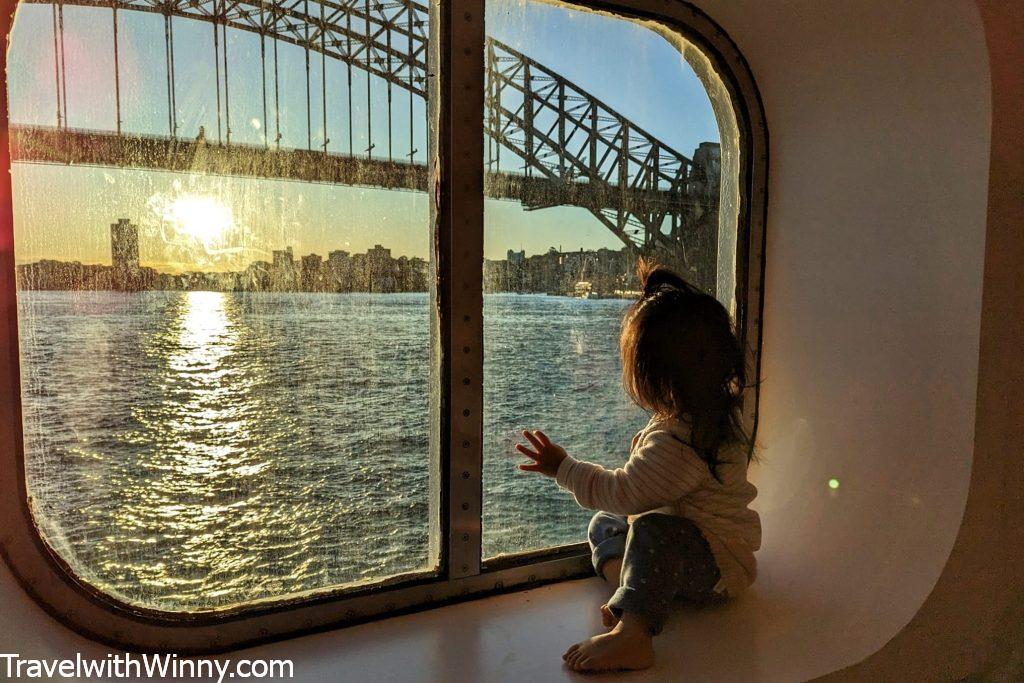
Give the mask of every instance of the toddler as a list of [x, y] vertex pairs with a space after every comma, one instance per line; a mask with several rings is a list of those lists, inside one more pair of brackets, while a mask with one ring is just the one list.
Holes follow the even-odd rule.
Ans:
[[598, 510], [588, 528], [594, 568], [615, 591], [601, 610], [605, 626], [610, 630], [571, 646], [562, 657], [576, 671], [644, 669], [654, 662], [652, 637], [658, 634], [677, 603], [710, 604], [732, 598], [754, 581], [761, 534], [759, 515], [748, 507], [757, 492], [746, 476], [753, 450], [740, 419], [741, 395], [746, 386], [745, 355], [725, 308], [713, 297], [694, 288], [670, 270], [640, 262], [643, 297], [626, 313], [620, 338], [623, 384], [630, 398], [652, 416], [649, 423], [633, 438], [629, 458], [623, 467], [613, 470], [572, 458], [541, 431], [523, 431], [529, 445], [517, 444], [516, 449], [533, 460], [518, 467], [554, 477], [559, 485], [572, 493], [581, 506]]

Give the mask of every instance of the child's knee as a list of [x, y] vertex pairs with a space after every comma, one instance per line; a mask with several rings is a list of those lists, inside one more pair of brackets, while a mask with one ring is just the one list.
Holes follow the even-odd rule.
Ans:
[[670, 542], [677, 533], [680, 522], [680, 518], [669, 515], [657, 513], [648, 513], [635, 518], [630, 526], [630, 536], [647, 545]]
[[630, 526], [624, 517], [601, 511], [593, 516], [588, 527], [588, 538], [592, 546], [600, 545], [604, 541], [614, 536], [623, 535], [627, 535]]

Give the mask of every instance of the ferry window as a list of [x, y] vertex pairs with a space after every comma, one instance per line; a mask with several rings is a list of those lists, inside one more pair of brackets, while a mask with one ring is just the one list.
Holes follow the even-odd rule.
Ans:
[[483, 555], [489, 558], [583, 541], [590, 514], [554, 486], [511, 468], [508, 454], [523, 428], [541, 429], [576, 457], [613, 467], [624, 463], [631, 436], [645, 424], [646, 416], [628, 401], [621, 387], [617, 345], [620, 319], [637, 294], [636, 263], [641, 255], [671, 266], [734, 309], [735, 214], [721, 208], [722, 147], [736, 144], [718, 120], [732, 113], [712, 104], [712, 95], [687, 59], [695, 59], [694, 48], [636, 21], [534, 0], [488, 0], [486, 56], [484, 267], [485, 366]]
[[[279, 4], [243, 3], [215, 21], [199, 4], [183, 4], [171, 14], [147, 12], [148, 4], [66, 2], [21, 5], [10, 42], [9, 86], [25, 465], [32, 511], [43, 537], [81, 579], [128, 604], [166, 611], [206, 611], [437, 570], [436, 477], [429, 426], [432, 263], [424, 170], [427, 148], [425, 59], [426, 7], [347, 12], [311, 2], [298, 11]], [[392, 29], [378, 33], [385, 16]]]
[[[661, 19], [587, 9], [587, 3], [531, 0], [236, 2], [25, 0], [18, 3], [5, 64], [10, 168], [12, 223], [0, 210], [0, 244], [13, 244], [13, 259], [0, 259], [0, 304], [13, 315], [0, 315], [15, 363], [0, 363], [0, 427], [14, 447], [0, 453], [0, 523], [0, 550], [19, 579], [71, 627], [112, 644], [146, 650], [216, 651], [394, 612], [592, 572], [583, 538], [588, 514], [550, 482], [520, 474], [513, 449], [521, 428], [542, 428], [578, 457], [615, 466], [645, 419], [619, 388], [618, 322], [638, 287], [632, 273], [640, 255], [671, 265], [727, 304], [756, 359], [763, 218], [766, 136], [756, 88], [736, 47], [710, 19], [685, 3], [666, 4]], [[744, 417], [755, 419], [756, 391]]]

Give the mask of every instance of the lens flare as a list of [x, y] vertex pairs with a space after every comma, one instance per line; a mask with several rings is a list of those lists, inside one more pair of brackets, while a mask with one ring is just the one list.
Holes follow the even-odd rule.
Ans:
[[163, 219], [172, 224], [178, 233], [198, 240], [208, 247], [223, 238], [234, 225], [234, 218], [231, 208], [218, 199], [210, 196], [192, 195], [183, 195], [174, 199], [166, 205]]

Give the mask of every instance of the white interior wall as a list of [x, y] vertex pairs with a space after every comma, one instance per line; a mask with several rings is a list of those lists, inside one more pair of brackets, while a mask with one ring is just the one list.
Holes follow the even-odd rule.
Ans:
[[[984, 34], [974, 3], [918, 0], [792, 1], [702, 0], [696, 3], [720, 23], [742, 49], [760, 86], [767, 112], [771, 155], [761, 432], [764, 461], [755, 474], [765, 531], [761, 578], [748, 595], [727, 608], [682, 617], [660, 641], [661, 668], [639, 678], [661, 681], [667, 667], [700, 680], [800, 680], [847, 665], [876, 650], [908, 621], [931, 588], [949, 552], [963, 510], [971, 462], [987, 182], [990, 106]], [[259, 648], [247, 656], [294, 657], [300, 680], [430, 680], [464, 671], [471, 680], [549, 680], [569, 677], [556, 658], [566, 644], [587, 635], [597, 624], [592, 605], [601, 596], [595, 582], [576, 583], [482, 601]], [[45, 658], [105, 652], [61, 628], [28, 600], [2, 567], [0, 578], [0, 651]], [[833, 493], [825, 482], [834, 476], [841, 484]]]
[[[764, 461], [755, 474], [764, 526], [763, 585], [758, 597], [773, 614], [770, 629], [756, 630], [758, 643], [798, 662], [811, 649], [831, 656], [796, 668], [807, 676], [869, 655], [907, 623], [933, 586], [952, 547], [966, 499], [972, 453], [990, 135], [990, 92], [984, 34], [977, 9], [971, 2], [799, 1], [757, 3], [703, 0], [698, 3], [730, 33], [749, 62], [762, 93], [770, 133], [769, 204], [763, 379], [760, 434]], [[834, 493], [826, 485], [831, 477], [840, 482]]]

